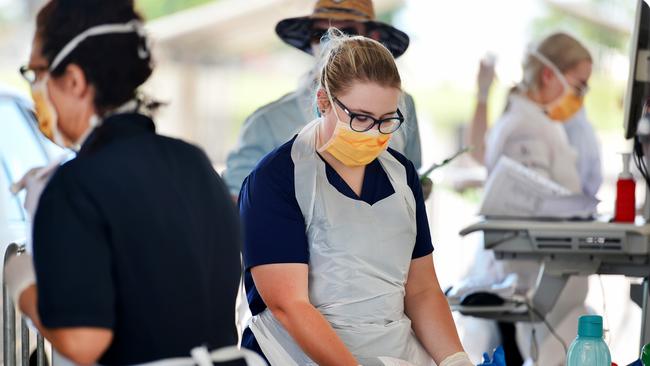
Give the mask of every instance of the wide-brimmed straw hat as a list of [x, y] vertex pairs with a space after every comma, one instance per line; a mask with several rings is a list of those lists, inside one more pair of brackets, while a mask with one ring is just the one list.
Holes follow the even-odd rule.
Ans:
[[311, 43], [312, 33], [312, 23], [317, 20], [346, 21], [364, 22], [369, 31], [375, 31], [379, 33], [379, 41], [390, 50], [395, 58], [399, 57], [407, 50], [410, 41], [407, 34], [388, 24], [376, 20], [372, 0], [318, 0], [312, 14], [307, 16], [285, 19], [279, 22], [276, 27], [276, 32], [281, 39], [288, 44], [308, 53], [313, 54]]

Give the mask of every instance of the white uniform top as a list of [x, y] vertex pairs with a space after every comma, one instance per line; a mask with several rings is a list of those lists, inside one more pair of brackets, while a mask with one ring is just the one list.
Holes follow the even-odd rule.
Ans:
[[582, 187], [577, 165], [577, 154], [570, 144], [562, 124], [551, 120], [544, 112], [541, 107], [522, 95], [513, 93], [509, 99], [509, 107], [491, 130], [486, 141], [486, 159], [485, 163], [489, 173], [494, 169], [499, 159], [503, 155], [507, 156], [576, 193], [582, 193]]

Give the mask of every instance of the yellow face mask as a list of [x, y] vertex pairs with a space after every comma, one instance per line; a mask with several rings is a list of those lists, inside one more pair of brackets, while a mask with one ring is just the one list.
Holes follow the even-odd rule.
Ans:
[[62, 135], [58, 127], [58, 115], [48, 95], [47, 83], [50, 76], [46, 76], [40, 81], [33, 85], [31, 92], [34, 103], [35, 112], [38, 122], [38, 127], [45, 137], [59, 146], [64, 148], [72, 146], [72, 143]]
[[566, 122], [582, 108], [584, 101], [584, 95], [587, 91], [586, 87], [578, 93], [575, 87], [570, 84], [564, 75], [552, 61], [536, 50], [530, 50], [530, 54], [552, 70], [563, 86], [564, 90], [563, 96], [559, 99], [546, 107], [546, 112], [549, 118], [558, 122]]
[[328, 152], [338, 160], [345, 165], [351, 167], [365, 166], [377, 158], [387, 148], [392, 135], [382, 134], [377, 130], [372, 130], [364, 132], [357, 132], [351, 129], [348, 124], [338, 120], [332, 136], [329, 141], [318, 150], [318, 152]]
[[584, 97], [579, 96], [571, 87], [571, 90], [562, 97], [558, 102], [553, 104], [550, 108], [547, 109], [547, 113], [548, 117], [555, 121], [562, 122], [566, 122], [572, 117], [581, 109], [583, 105]]

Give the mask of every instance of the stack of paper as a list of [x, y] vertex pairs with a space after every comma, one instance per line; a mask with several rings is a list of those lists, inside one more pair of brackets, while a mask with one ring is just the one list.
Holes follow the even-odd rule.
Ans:
[[502, 156], [488, 179], [480, 212], [483, 216], [500, 217], [548, 218], [589, 218], [596, 214], [596, 208], [599, 202], [596, 198], [573, 193], [549, 179], [513, 160], [507, 157]]

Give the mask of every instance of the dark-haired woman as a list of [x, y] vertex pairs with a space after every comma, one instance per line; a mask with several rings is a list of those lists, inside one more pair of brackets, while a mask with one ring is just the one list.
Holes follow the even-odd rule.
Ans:
[[27, 255], [15, 257], [5, 272], [20, 307], [59, 353], [76, 364], [131, 365], [188, 356], [194, 347], [203, 346], [212, 350], [236, 344], [237, 338], [233, 314], [240, 273], [240, 241], [236, 213], [224, 185], [201, 150], [181, 141], [156, 135], [153, 120], [141, 112], [141, 104], [136, 97], [138, 88], [152, 73], [149, 51], [132, 1], [52, 0], [40, 10], [29, 64], [21, 70], [31, 85], [41, 131], [58, 144], [78, 150], [76, 158], [61, 166], [50, 180], [41, 197], [34, 221], [34, 255], [35, 283], [28, 277], [33, 260]]

